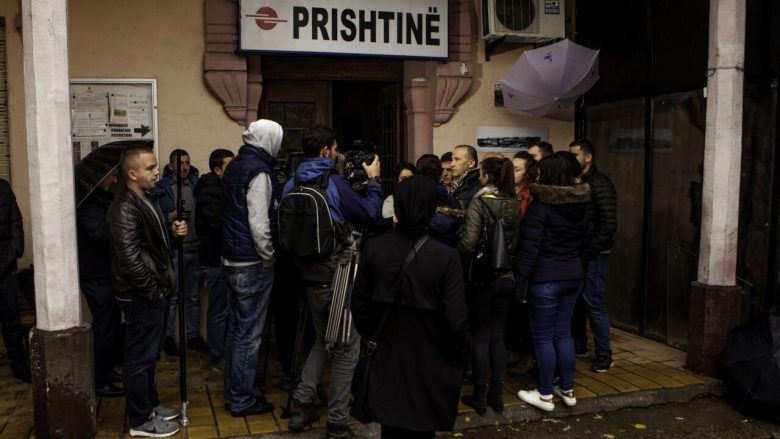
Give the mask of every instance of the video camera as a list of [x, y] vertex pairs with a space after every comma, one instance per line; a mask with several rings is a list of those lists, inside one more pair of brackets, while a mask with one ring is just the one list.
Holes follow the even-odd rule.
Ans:
[[370, 142], [361, 140], [354, 140], [351, 149], [345, 152], [344, 176], [353, 186], [358, 185], [368, 180], [368, 177], [362, 165], [365, 164], [370, 165], [373, 161], [375, 157], [379, 155], [380, 147]]

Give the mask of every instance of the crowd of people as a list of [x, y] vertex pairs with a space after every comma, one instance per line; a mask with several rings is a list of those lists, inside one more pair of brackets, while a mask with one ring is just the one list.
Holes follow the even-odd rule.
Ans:
[[[280, 387], [291, 392], [290, 431], [301, 431], [317, 420], [318, 400], [326, 400], [328, 438], [353, 437], [348, 422], [352, 393], [364, 393], [361, 420], [380, 422], [383, 437], [426, 437], [453, 427], [464, 376], [473, 387], [461, 400], [480, 414], [502, 411], [508, 345], [521, 345], [520, 352], [535, 360], [539, 389], [519, 389], [518, 398], [542, 410], [554, 409], [554, 394], [566, 405], [575, 405], [573, 375], [575, 355], [588, 355], [585, 320], [589, 318], [595, 345], [594, 372], [606, 372], [612, 364], [604, 289], [607, 262], [617, 224], [615, 186], [595, 167], [596, 148], [586, 139], [572, 141], [568, 151], [556, 151], [543, 141], [509, 158], [489, 153], [480, 159], [474, 146], [459, 145], [441, 157], [426, 153], [414, 163], [397, 163], [394, 194], [383, 194], [379, 155], [361, 164], [363, 177], [358, 180], [340, 170], [337, 133], [327, 126], [315, 126], [303, 135], [303, 161], [280, 179], [277, 166], [284, 130], [277, 122], [261, 119], [249, 125], [237, 154], [218, 148], [209, 156], [209, 172], [200, 177], [185, 150], [173, 150], [161, 177], [155, 153], [141, 146], [124, 150], [118, 170], [106, 178], [77, 210], [81, 286], [93, 317], [96, 394], [103, 397], [126, 396], [132, 436], [166, 437], [178, 431], [178, 411], [160, 404], [155, 385], [155, 363], [160, 355], [181, 355], [174, 336], [177, 300], [185, 300], [184, 324], [188, 348], [211, 354], [214, 369], [224, 373], [225, 409], [237, 417], [269, 413], [275, 407], [255, 388], [258, 358], [270, 309], [283, 375]], [[329, 335], [338, 267], [356, 247], [360, 256], [346, 309], [352, 311], [337, 342]], [[205, 331], [200, 331], [200, 290], [209, 297]], [[369, 356], [374, 361], [356, 389], [355, 368]], [[330, 383], [325, 393], [319, 384], [327, 369]], [[177, 299], [177, 273], [185, 280]], [[311, 331], [300, 331], [302, 318], [308, 320]], [[309, 313], [298, 312], [304, 300]], [[119, 177], [121, 189], [111, 188]]]

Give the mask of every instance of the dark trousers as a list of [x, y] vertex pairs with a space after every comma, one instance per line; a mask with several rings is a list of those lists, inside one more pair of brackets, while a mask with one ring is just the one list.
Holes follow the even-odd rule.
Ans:
[[381, 439], [427, 439], [435, 437], [435, 431], [414, 431], [385, 425], [381, 425]]
[[16, 272], [11, 272], [0, 278], [0, 326], [2, 329], [2, 334], [8, 357], [10, 361], [12, 369], [16, 372], [27, 368], [28, 360], [27, 352], [24, 346], [24, 329], [19, 318], [19, 311], [16, 299], [18, 286], [18, 280]]
[[[300, 300], [305, 300], [305, 288], [291, 258], [280, 255], [276, 262], [275, 267], [274, 283], [271, 295], [271, 310], [274, 322], [275, 338], [283, 374], [291, 372], [298, 325]], [[302, 353], [308, 352], [314, 341], [314, 331], [310, 316], [308, 317], [302, 347]]]
[[101, 387], [112, 383], [112, 372], [117, 348], [121, 348], [123, 343], [119, 340], [120, 312], [111, 287], [111, 279], [87, 279], [81, 280], [80, 285], [92, 315], [92, 325], [94, 349], [95, 387]]
[[608, 255], [602, 254], [589, 262], [584, 284], [576, 305], [572, 326], [572, 333], [576, 353], [587, 353], [587, 342], [586, 317], [589, 321], [594, 340], [595, 352], [596, 357], [611, 357], [610, 340], [610, 326], [608, 314], [604, 298], [605, 281], [608, 265]]
[[470, 324], [472, 347], [472, 367], [475, 384], [487, 384], [490, 370], [490, 380], [500, 382], [504, 380], [506, 364], [506, 351], [504, 341], [505, 327], [507, 310], [512, 297], [513, 284], [512, 280], [507, 278], [499, 278], [484, 286], [474, 288], [469, 298]]
[[169, 300], [162, 295], [158, 301], [151, 301], [137, 297], [127, 300], [120, 300], [119, 304], [126, 316], [124, 361], [123, 380], [130, 423], [130, 427], [137, 427], [146, 422], [153, 409], [160, 403], [155, 383], [155, 362], [160, 351], [164, 336]]

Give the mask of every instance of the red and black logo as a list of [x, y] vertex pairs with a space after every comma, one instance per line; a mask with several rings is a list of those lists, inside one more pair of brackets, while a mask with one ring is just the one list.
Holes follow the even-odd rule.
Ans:
[[264, 6], [257, 10], [255, 14], [247, 14], [246, 17], [253, 18], [255, 19], [255, 22], [260, 29], [265, 30], [271, 30], [276, 27], [277, 24], [287, 22], [287, 20], [279, 19], [276, 11], [270, 7]]

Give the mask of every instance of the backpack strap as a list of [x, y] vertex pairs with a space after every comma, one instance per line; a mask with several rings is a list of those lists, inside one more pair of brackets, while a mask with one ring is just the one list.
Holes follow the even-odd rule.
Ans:
[[296, 186], [317, 184], [316, 185], [323, 189], [327, 188], [329, 181], [329, 177], [333, 169], [328, 169], [321, 174], [317, 179], [306, 181], [301, 181], [298, 177], [297, 172], [294, 177], [294, 181]]

